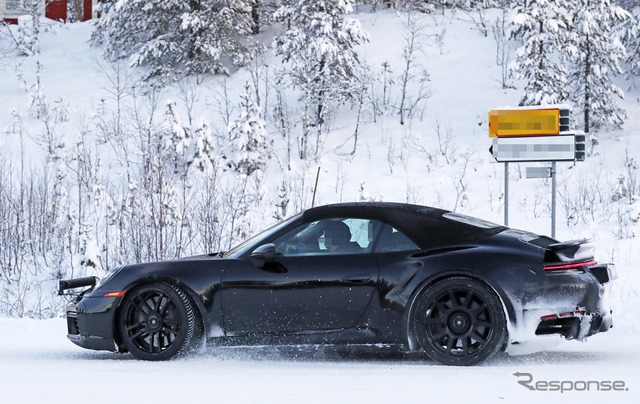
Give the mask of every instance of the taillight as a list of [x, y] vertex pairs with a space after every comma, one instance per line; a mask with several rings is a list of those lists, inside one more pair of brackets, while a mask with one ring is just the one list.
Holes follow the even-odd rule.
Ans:
[[589, 261], [580, 263], [576, 263], [560, 265], [547, 266], [543, 267], [544, 271], [571, 269], [579, 268], [581, 267], [594, 265], [597, 263], [596, 260], [591, 260]]

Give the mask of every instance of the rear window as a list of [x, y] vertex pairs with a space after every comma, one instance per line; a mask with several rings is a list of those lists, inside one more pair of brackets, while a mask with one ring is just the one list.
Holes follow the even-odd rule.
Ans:
[[474, 226], [478, 228], [487, 229], [491, 229], [502, 226], [485, 220], [484, 220], [462, 214], [453, 212], [447, 212], [442, 216], [450, 220]]

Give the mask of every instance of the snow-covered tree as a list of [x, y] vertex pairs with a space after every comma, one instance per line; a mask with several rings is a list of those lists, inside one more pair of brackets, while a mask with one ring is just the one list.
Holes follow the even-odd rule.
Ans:
[[9, 47], [2, 46], [0, 49], [0, 56], [3, 62], [7, 59], [14, 59], [8, 55], [8, 51], [16, 51], [20, 54], [26, 56], [32, 56], [40, 53], [39, 35], [40, 33], [40, 15], [44, 14], [45, 0], [35, 0], [31, 2], [26, 2], [14, 1], [12, 5], [14, 12], [21, 14], [17, 19], [18, 26], [16, 30], [11, 29], [8, 23], [3, 20], [3, 8], [0, 8], [0, 39], [9, 38], [8, 42], [2, 41], [3, 45], [11, 43]]
[[250, 84], [246, 82], [244, 87], [244, 91], [241, 95], [240, 111], [240, 117], [229, 125], [228, 130], [231, 140], [229, 153], [226, 157], [228, 167], [240, 174], [248, 176], [257, 171], [263, 171], [266, 165], [267, 160], [271, 154], [271, 145], [267, 138], [266, 125], [259, 108], [255, 103], [251, 97], [252, 91]]
[[429, 81], [429, 76], [424, 66], [419, 63], [418, 56], [424, 52], [423, 44], [425, 39], [424, 27], [420, 25], [413, 14], [409, 13], [407, 17], [406, 30], [404, 36], [404, 46], [402, 52], [402, 68], [397, 80], [400, 90], [398, 105], [396, 106], [400, 120], [400, 124], [404, 125], [407, 118], [410, 119], [420, 110], [424, 111], [425, 101], [432, 95], [427, 85]]
[[573, 40], [578, 50], [577, 58], [573, 64], [571, 75], [571, 99], [576, 102], [583, 113], [585, 132], [603, 125], [617, 127], [622, 125], [626, 117], [626, 111], [617, 103], [616, 98], [624, 98], [624, 93], [613, 81], [613, 75], [623, 73], [620, 64], [626, 57], [626, 50], [618, 38], [613, 36], [613, 25], [630, 17], [629, 13], [617, 6], [612, 6], [610, 0], [575, 0], [575, 5], [572, 9], [572, 22], [575, 30]]
[[206, 119], [202, 118], [197, 126], [192, 128], [183, 124], [176, 110], [175, 104], [170, 99], [167, 103], [168, 129], [170, 133], [170, 143], [175, 152], [174, 158], [176, 167], [180, 175], [186, 176], [189, 169], [196, 169], [208, 175], [212, 175], [217, 165], [215, 154], [215, 143], [210, 125]]
[[143, 65], [149, 68], [148, 77], [161, 77], [176, 71], [188, 73], [227, 73], [226, 69], [222, 62], [222, 58], [229, 58], [235, 65], [245, 65], [248, 59], [246, 48], [242, 40], [242, 35], [250, 33], [252, 29], [251, 8], [254, 0], [108, 0], [101, 8], [104, 14], [96, 23], [96, 30], [93, 36], [94, 41], [104, 45], [106, 55], [111, 59], [129, 58], [130, 64], [136, 66]]
[[[351, 0], [300, 0], [289, 5], [283, 6], [276, 12], [276, 18], [285, 23], [288, 28], [286, 32], [276, 38], [277, 52], [288, 64], [285, 69], [285, 74], [290, 77], [294, 86], [303, 92], [304, 107], [303, 118], [303, 135], [301, 143], [301, 158], [306, 158], [307, 154], [310, 126], [315, 125], [319, 133], [325, 119], [327, 105], [332, 102], [339, 102], [351, 97], [351, 90], [361, 72], [361, 62], [354, 47], [368, 40], [368, 35], [361, 29], [360, 22], [347, 16], [352, 12]], [[313, 108], [314, 122], [310, 121]]]
[[613, 0], [612, 3], [613, 4], [622, 8], [630, 12], [632, 11], [632, 9], [640, 7], [638, 0]]
[[516, 77], [526, 82], [519, 105], [531, 105], [552, 104], [560, 102], [566, 99], [568, 95], [568, 84], [566, 62], [574, 49], [569, 43], [571, 23], [567, 14], [568, 0], [524, 0], [515, 9], [514, 26], [511, 37], [523, 41], [522, 46], [517, 49], [514, 59], [510, 66]]
[[634, 1], [635, 6], [627, 5], [630, 7], [626, 10], [631, 13], [631, 18], [627, 19], [621, 28], [621, 40], [627, 51], [627, 58], [626, 60], [628, 65], [627, 74], [627, 78], [633, 81], [635, 77], [640, 76], [640, 2]]
[[18, 17], [18, 26], [17, 35], [15, 38], [16, 44], [19, 50], [26, 56], [31, 56], [40, 53], [39, 44], [39, 23], [40, 25], [38, 10], [36, 7], [32, 7], [29, 14]]
[[[433, 0], [404, 0], [401, 4], [406, 8], [411, 11], [426, 13], [430, 13], [434, 11], [438, 3]], [[388, 2], [385, 3], [389, 6], [393, 2]]]
[[505, 7], [507, 0], [458, 0], [454, 2], [453, 7], [461, 8], [465, 14], [469, 17], [479, 31], [486, 37], [488, 36], [490, 22], [487, 13], [487, 9], [494, 7]]

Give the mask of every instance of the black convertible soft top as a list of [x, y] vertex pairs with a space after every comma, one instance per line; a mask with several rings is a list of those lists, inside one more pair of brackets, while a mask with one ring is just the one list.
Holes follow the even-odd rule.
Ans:
[[429, 249], [452, 245], [468, 243], [492, 236], [505, 230], [506, 227], [496, 225], [492, 227], [480, 226], [457, 220], [453, 220], [444, 216], [449, 211], [431, 207], [400, 203], [378, 202], [353, 202], [320, 206], [303, 211], [302, 217], [305, 222], [318, 220], [333, 217], [349, 217], [365, 219], [375, 219], [388, 224], [405, 234], [421, 249]]

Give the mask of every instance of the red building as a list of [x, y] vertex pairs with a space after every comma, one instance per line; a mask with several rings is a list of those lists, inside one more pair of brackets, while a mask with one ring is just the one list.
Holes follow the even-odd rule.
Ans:
[[50, 19], [66, 22], [68, 17], [68, 10], [71, 9], [77, 15], [76, 20], [85, 21], [94, 18], [96, 7], [98, 0], [0, 0], [0, 16], [6, 22], [12, 24], [17, 24], [17, 18], [28, 13], [32, 5], [36, 4], [40, 15]]

